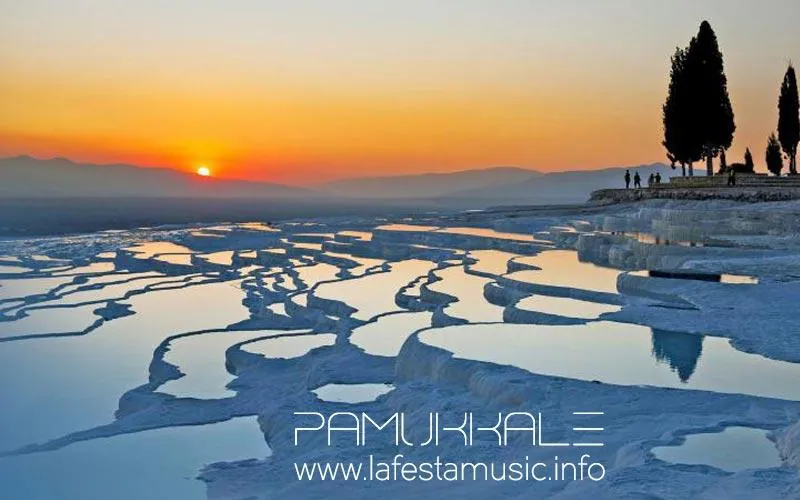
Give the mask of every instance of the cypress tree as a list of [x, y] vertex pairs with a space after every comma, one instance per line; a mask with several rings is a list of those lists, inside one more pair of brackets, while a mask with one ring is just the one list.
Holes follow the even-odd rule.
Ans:
[[796, 161], [797, 146], [800, 139], [800, 104], [798, 101], [798, 91], [795, 71], [791, 63], [786, 71], [781, 87], [778, 106], [779, 110], [778, 131], [778, 138], [782, 148], [789, 160], [789, 174], [793, 175], [797, 174]]
[[678, 48], [671, 59], [670, 81], [666, 100], [662, 108], [662, 119], [664, 131], [664, 139], [662, 143], [667, 152], [667, 156], [673, 167], [679, 162], [682, 166], [682, 174], [686, 176], [686, 165], [690, 165], [690, 174], [693, 174], [692, 163], [699, 160], [702, 155], [702, 145], [698, 140], [699, 136], [696, 129], [696, 121], [693, 117], [691, 83], [686, 67], [687, 50]]
[[713, 158], [720, 152], [729, 148], [732, 142], [735, 129], [734, 116], [728, 92], [723, 60], [715, 33], [707, 21], [702, 21], [697, 36], [692, 39], [686, 53], [684, 70], [687, 75], [691, 92], [691, 103], [696, 120], [697, 140], [702, 144], [707, 166], [707, 175], [713, 175]]
[[749, 172], [754, 172], [754, 163], [752, 155], [748, 147], [746, 150], [744, 157], [744, 161], [746, 169]]
[[777, 176], [779, 176], [783, 166], [782, 162], [783, 160], [781, 152], [781, 147], [776, 136], [773, 132], [769, 137], [765, 155], [765, 158], [768, 170]]

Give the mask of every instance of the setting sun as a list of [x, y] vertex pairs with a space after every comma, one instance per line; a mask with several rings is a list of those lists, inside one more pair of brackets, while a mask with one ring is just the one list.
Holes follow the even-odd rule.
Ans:
[[209, 168], [205, 166], [201, 166], [197, 168], [196, 173], [201, 176], [210, 176], [211, 172]]

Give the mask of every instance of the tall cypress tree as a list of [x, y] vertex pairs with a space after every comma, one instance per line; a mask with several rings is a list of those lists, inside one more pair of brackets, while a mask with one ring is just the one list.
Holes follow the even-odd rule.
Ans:
[[750, 172], [754, 172], [754, 161], [751, 152], [748, 147], [746, 150], [744, 157], [744, 163], [747, 171]]
[[789, 159], [789, 173], [792, 175], [797, 174], [796, 161], [797, 146], [800, 141], [800, 104], [798, 101], [798, 91], [795, 71], [791, 63], [786, 71], [781, 87], [778, 106], [779, 110], [778, 131], [778, 136], [782, 149]]
[[782, 163], [783, 159], [781, 153], [781, 147], [774, 133], [769, 136], [765, 157], [768, 170], [778, 177], [783, 167]]
[[692, 102], [691, 82], [686, 67], [687, 50], [678, 48], [671, 59], [670, 81], [666, 100], [662, 108], [662, 117], [664, 132], [664, 139], [662, 143], [667, 152], [667, 156], [674, 168], [675, 163], [680, 163], [682, 167], [682, 174], [686, 176], [686, 165], [690, 165], [690, 173], [693, 173], [692, 164], [700, 159], [702, 155], [702, 145], [698, 140], [699, 136], [696, 129], [696, 121], [693, 115]]
[[696, 121], [699, 142], [703, 145], [703, 155], [706, 159], [708, 175], [713, 175], [713, 158], [720, 152], [729, 148], [732, 142], [735, 129], [734, 116], [728, 92], [723, 60], [715, 33], [707, 21], [702, 21], [696, 37], [692, 39], [686, 53], [684, 70], [690, 83], [691, 95], [690, 99]]

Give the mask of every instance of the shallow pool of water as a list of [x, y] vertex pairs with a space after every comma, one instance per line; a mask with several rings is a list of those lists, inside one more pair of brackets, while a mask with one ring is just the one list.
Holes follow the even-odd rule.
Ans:
[[374, 230], [391, 231], [396, 231], [419, 232], [425, 232], [434, 230], [438, 228], [438, 226], [419, 225], [410, 224], [394, 223], [393, 224], [389, 224], [377, 226]]
[[723, 338], [655, 330], [637, 325], [600, 321], [575, 326], [527, 325], [505, 324], [455, 326], [422, 332], [420, 337], [423, 342], [448, 350], [458, 357], [515, 366], [535, 373], [624, 385], [645, 385], [744, 394], [800, 401], [800, 364], [778, 361], [736, 350]]
[[393, 390], [394, 386], [390, 384], [372, 383], [366, 383], [362, 384], [330, 384], [317, 388], [312, 391], [320, 400], [331, 402], [338, 402], [354, 404], [373, 401], [380, 396]]
[[17, 320], [0, 322], [0, 339], [10, 337], [47, 334], [59, 334], [83, 331], [99, 319], [93, 312], [100, 305], [88, 305], [79, 307], [67, 308], [33, 309], [29, 311], [25, 317]]
[[271, 453], [254, 417], [243, 417], [224, 422], [198, 426], [166, 428], [76, 443], [56, 451], [4, 458], [0, 458], [0, 493], [4, 498], [32, 500], [138, 500], [145, 498], [153, 500], [184, 499], [206, 499], [206, 485], [196, 478], [204, 466], [214, 462], [265, 458]]
[[162, 241], [152, 241], [138, 244], [124, 249], [135, 253], [135, 258], [146, 259], [151, 258], [160, 254], [171, 254], [192, 253], [192, 250], [184, 246], [172, 242]]
[[290, 332], [271, 330], [239, 331], [226, 331], [222, 330], [178, 338], [170, 342], [169, 350], [165, 356], [164, 360], [178, 368], [185, 376], [167, 382], [158, 389], [161, 392], [187, 398], [214, 399], [234, 396], [236, 392], [225, 388], [234, 378], [226, 369], [226, 350], [233, 345], [252, 339], [272, 334], [278, 335]]
[[535, 256], [519, 258], [515, 261], [541, 268], [538, 270], [528, 270], [518, 271], [505, 276], [510, 280], [553, 286], [611, 293], [617, 293], [617, 281], [620, 271], [614, 269], [606, 268], [587, 262], [581, 262], [578, 258], [577, 252], [564, 250], [548, 250]]
[[335, 345], [336, 335], [332, 334], [308, 334], [306, 335], [301, 335], [271, 338], [247, 343], [242, 346], [242, 350], [256, 354], [260, 354], [267, 358], [275, 358], [288, 359], [300, 357], [306, 354], [313, 349], [321, 347]]
[[413, 312], [390, 314], [379, 318], [375, 321], [354, 329], [350, 337], [350, 342], [359, 347], [369, 354], [394, 357], [399, 353], [403, 344], [412, 333], [423, 328], [431, 326], [432, 312]]
[[617, 312], [621, 310], [621, 306], [598, 303], [575, 299], [562, 297], [555, 297], [543, 295], [534, 295], [521, 299], [516, 305], [516, 307], [523, 310], [539, 312], [547, 314], [582, 319], [597, 319], [603, 314]]
[[0, 417], [0, 449], [10, 449], [59, 437], [65, 434], [109, 423], [113, 420], [119, 399], [125, 392], [146, 382], [154, 350], [167, 337], [177, 333], [225, 327], [250, 316], [241, 303], [242, 292], [226, 283], [211, 283], [182, 289], [159, 291], [136, 296], [127, 301], [136, 314], [107, 322], [88, 335], [7, 342], [0, 344], [0, 399], [4, 402]]
[[341, 231], [336, 234], [347, 238], [351, 238], [358, 239], [362, 241], [372, 241], [372, 233], [366, 231], [344, 230], [346, 231]]
[[340, 271], [338, 267], [325, 263], [319, 263], [309, 266], [303, 266], [296, 268], [296, 271], [300, 280], [309, 288], [313, 287], [319, 283], [326, 281], [331, 281], [337, 279], [337, 273]]
[[484, 286], [494, 280], [487, 278], [467, 274], [462, 266], [454, 266], [441, 270], [437, 270], [434, 274], [442, 279], [427, 286], [430, 290], [456, 297], [456, 301], [446, 305], [444, 311], [447, 315], [473, 322], [501, 322], [503, 318], [503, 308], [486, 301], [483, 294]]
[[391, 264], [390, 271], [371, 274], [359, 278], [324, 284], [318, 287], [314, 295], [324, 298], [342, 301], [358, 310], [352, 316], [358, 319], [367, 320], [379, 314], [400, 309], [395, 303], [395, 296], [399, 289], [408, 284], [415, 279], [426, 274], [435, 267], [434, 262], [412, 259]]
[[531, 234], [514, 233], [497, 231], [490, 228], [468, 227], [447, 227], [436, 230], [436, 232], [460, 235], [473, 236], [487, 238], [529, 242], [550, 243], [544, 241], [538, 240]]
[[692, 434], [685, 436], [685, 440], [681, 445], [656, 447], [652, 451], [656, 458], [667, 462], [710, 466], [730, 472], [736, 472], [748, 469], [763, 469], [781, 466], [780, 455], [774, 443], [768, 439], [766, 430], [746, 427], [731, 426], [726, 428], [721, 432]]
[[497, 276], [502, 275], [507, 273], [507, 267], [510, 260], [520, 256], [516, 254], [497, 250], [477, 250], [469, 252], [469, 257], [478, 260], [473, 264], [468, 264], [468, 269], [478, 272]]

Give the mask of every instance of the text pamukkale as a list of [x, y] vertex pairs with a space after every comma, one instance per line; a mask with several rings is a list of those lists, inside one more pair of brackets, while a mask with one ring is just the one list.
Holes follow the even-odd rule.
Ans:
[[[295, 417], [301, 422], [294, 429], [294, 445], [299, 446], [304, 436], [317, 433], [325, 433], [328, 447], [332, 445], [333, 439], [349, 439], [357, 446], [365, 446], [374, 439], [391, 439], [385, 443], [397, 446], [438, 446], [442, 440], [455, 440], [471, 447], [475, 439], [484, 443], [488, 440], [495, 441], [498, 446], [507, 446], [510, 439], [528, 441], [532, 446], [545, 447], [602, 447], [603, 443], [596, 436], [605, 429], [597, 425], [597, 420], [605, 414], [598, 411], [575, 411], [571, 415], [585, 419], [586, 425], [575, 426], [571, 429], [576, 436], [575, 440], [550, 440], [547, 436], [548, 425], [541, 413], [517, 412], [499, 413], [490, 420], [483, 416], [479, 417], [470, 412], [451, 414], [429, 413], [422, 429], [417, 425], [411, 426], [407, 422], [405, 413], [397, 412], [385, 418], [373, 418], [368, 413], [336, 412], [327, 415], [317, 412], [294, 412]], [[580, 436], [592, 436], [586, 440]]]

